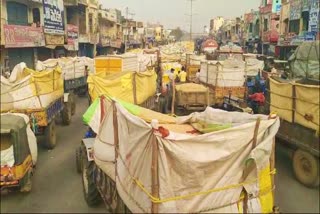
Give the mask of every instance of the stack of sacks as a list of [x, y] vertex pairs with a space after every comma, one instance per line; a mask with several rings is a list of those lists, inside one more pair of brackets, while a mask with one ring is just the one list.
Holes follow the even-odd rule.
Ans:
[[61, 67], [64, 79], [67, 80], [74, 79], [86, 76], [87, 74], [86, 67], [86, 65], [89, 70], [89, 72], [93, 73], [94, 71], [94, 67], [93, 60], [87, 57], [73, 57], [75, 58], [69, 57], [61, 57], [63, 58], [53, 59], [49, 59], [43, 62], [39, 61], [37, 62], [36, 69], [37, 71], [48, 70], [52, 70], [55, 66], [59, 65]]

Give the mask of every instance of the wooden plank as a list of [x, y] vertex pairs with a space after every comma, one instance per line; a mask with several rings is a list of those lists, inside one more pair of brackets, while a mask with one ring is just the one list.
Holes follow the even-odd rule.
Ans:
[[119, 141], [118, 128], [117, 111], [116, 105], [115, 101], [112, 101], [113, 109], [113, 120], [114, 136], [115, 153], [115, 175], [117, 178], [117, 160], [119, 153], [118, 155], [119, 147]]
[[[158, 151], [158, 145], [157, 140], [155, 136], [152, 136], [153, 140], [152, 141], [152, 165], [151, 169], [152, 177], [152, 193], [153, 197], [159, 198], [159, 186], [158, 167], [158, 159], [159, 155]], [[159, 213], [159, 208], [158, 204], [153, 202], [152, 205], [152, 213]]]

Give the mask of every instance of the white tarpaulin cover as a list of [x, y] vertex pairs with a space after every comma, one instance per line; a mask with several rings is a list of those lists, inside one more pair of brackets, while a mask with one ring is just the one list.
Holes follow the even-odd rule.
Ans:
[[[246, 113], [232, 112], [208, 108], [203, 113], [194, 113], [188, 116], [178, 118], [176, 125], [191, 123], [198, 120], [215, 123], [230, 123], [233, 127], [222, 130], [205, 134], [195, 135], [188, 133], [179, 133], [169, 130], [169, 135], [165, 138], [147, 122], [136, 115], [142, 115], [150, 119], [156, 118], [159, 113], [145, 115], [141, 107], [116, 102], [112, 104], [108, 99], [103, 100], [105, 111], [102, 122], [98, 127], [98, 122], [88, 124], [96, 124], [92, 128], [98, 133], [94, 146], [94, 152], [98, 165], [107, 167], [115, 164], [117, 174], [115, 179], [118, 192], [125, 203], [133, 213], [152, 213], [152, 201], [158, 204], [158, 213], [180, 213], [215, 212], [240, 213], [239, 202], [243, 188], [252, 196], [248, 203], [248, 213], [272, 212], [273, 200], [271, 191], [270, 164], [269, 160], [272, 150], [272, 144], [279, 127], [279, 119], [270, 119], [263, 115], [251, 115]], [[157, 174], [159, 197], [152, 196], [152, 166], [153, 154], [158, 164]], [[257, 143], [254, 149], [252, 144], [257, 117], [261, 118], [257, 136]], [[249, 159], [255, 167], [248, 169], [248, 176], [244, 176], [244, 171]], [[118, 157], [115, 160], [115, 133], [118, 133]], [[95, 113], [101, 115], [100, 106]], [[96, 120], [100, 120], [101, 116], [92, 116]], [[114, 129], [116, 122], [118, 126], [118, 132]], [[110, 173], [109, 177], [114, 178], [114, 173]], [[153, 152], [154, 145], [158, 153]], [[113, 118], [114, 112], [118, 118]], [[111, 171], [105, 170], [105, 174]]]
[[17, 64], [13, 70], [14, 71], [8, 79], [2, 76], [1, 77], [1, 112], [3, 112], [15, 109], [21, 110], [40, 109], [45, 108], [51, 104], [55, 100], [63, 96], [63, 81], [61, 77], [61, 71], [60, 67], [57, 67], [52, 70], [53, 71], [47, 70], [39, 72], [25, 67], [25, 63]]
[[245, 61], [246, 65], [245, 70], [247, 75], [250, 76], [255, 76], [259, 73], [258, 72], [263, 70], [264, 68], [264, 61], [256, 59], [257, 58], [246, 58], [246, 63]]
[[78, 78], [86, 76], [87, 72], [86, 71], [86, 66], [87, 66], [90, 73], [94, 72], [94, 63], [93, 59], [86, 57], [73, 57], [75, 58], [69, 57], [61, 57], [63, 58], [53, 59], [49, 59], [45, 61], [37, 61], [36, 69], [37, 71], [48, 70], [52, 70], [55, 66], [59, 65], [61, 67], [62, 71], [63, 77], [65, 80], [69, 80]]
[[210, 84], [214, 86], [223, 87], [240, 87], [244, 85], [245, 79], [245, 65], [244, 61], [242, 61], [235, 59], [228, 59], [224, 61], [209, 61], [205, 60], [201, 62], [200, 77], [200, 81], [204, 83]]

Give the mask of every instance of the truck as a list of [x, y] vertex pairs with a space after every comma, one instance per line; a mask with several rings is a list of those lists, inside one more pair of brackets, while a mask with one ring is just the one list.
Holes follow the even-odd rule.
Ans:
[[101, 96], [88, 110], [85, 115], [89, 116], [88, 123], [92, 131], [83, 141], [82, 166], [82, 173], [84, 197], [89, 206], [94, 206], [103, 201], [111, 213], [135, 213], [210, 212], [240, 212], [275, 213], [277, 209], [274, 203], [274, 176], [275, 172], [274, 139], [279, 127], [279, 118], [274, 116], [254, 115], [237, 112], [228, 112], [216, 109], [208, 108], [204, 111], [178, 118], [162, 114], [106, 96]]
[[1, 75], [1, 113], [20, 113], [28, 115], [30, 119], [31, 128], [36, 135], [45, 135], [46, 140], [44, 142], [46, 148], [53, 149], [56, 145], [56, 134], [55, 121], [58, 116], [61, 116], [63, 124], [68, 125], [71, 123], [70, 93], [64, 93], [63, 86], [63, 80], [61, 76], [61, 69], [58, 67], [51, 70], [43, 71], [39, 72], [26, 67], [25, 63], [21, 63], [16, 65], [8, 80]]

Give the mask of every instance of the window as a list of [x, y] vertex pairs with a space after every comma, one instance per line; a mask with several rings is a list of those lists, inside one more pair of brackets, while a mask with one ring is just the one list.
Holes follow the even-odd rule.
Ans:
[[253, 23], [250, 23], [249, 26], [249, 32], [252, 33], [253, 29]]
[[268, 19], [264, 19], [264, 32], [268, 31]]
[[309, 21], [309, 11], [305, 11], [303, 12], [302, 13], [302, 17], [303, 23], [302, 30], [304, 31], [308, 31]]
[[90, 13], [89, 16], [89, 29], [90, 33], [93, 33], [93, 14]]
[[23, 25], [27, 26], [28, 24], [28, 9], [26, 5], [20, 3], [14, 2], [7, 2], [7, 16], [8, 24], [19, 25]]
[[33, 8], [32, 11], [33, 19], [33, 23], [36, 23], [37, 27], [40, 27], [40, 12], [39, 8]]
[[299, 33], [300, 24], [300, 20], [290, 20], [289, 27], [289, 32], [292, 33], [294, 32], [295, 33], [298, 35]]
[[80, 6], [79, 9], [79, 30], [80, 34], [85, 34], [87, 33], [86, 22], [87, 22], [86, 17], [87, 19], [86, 8], [84, 6]]

